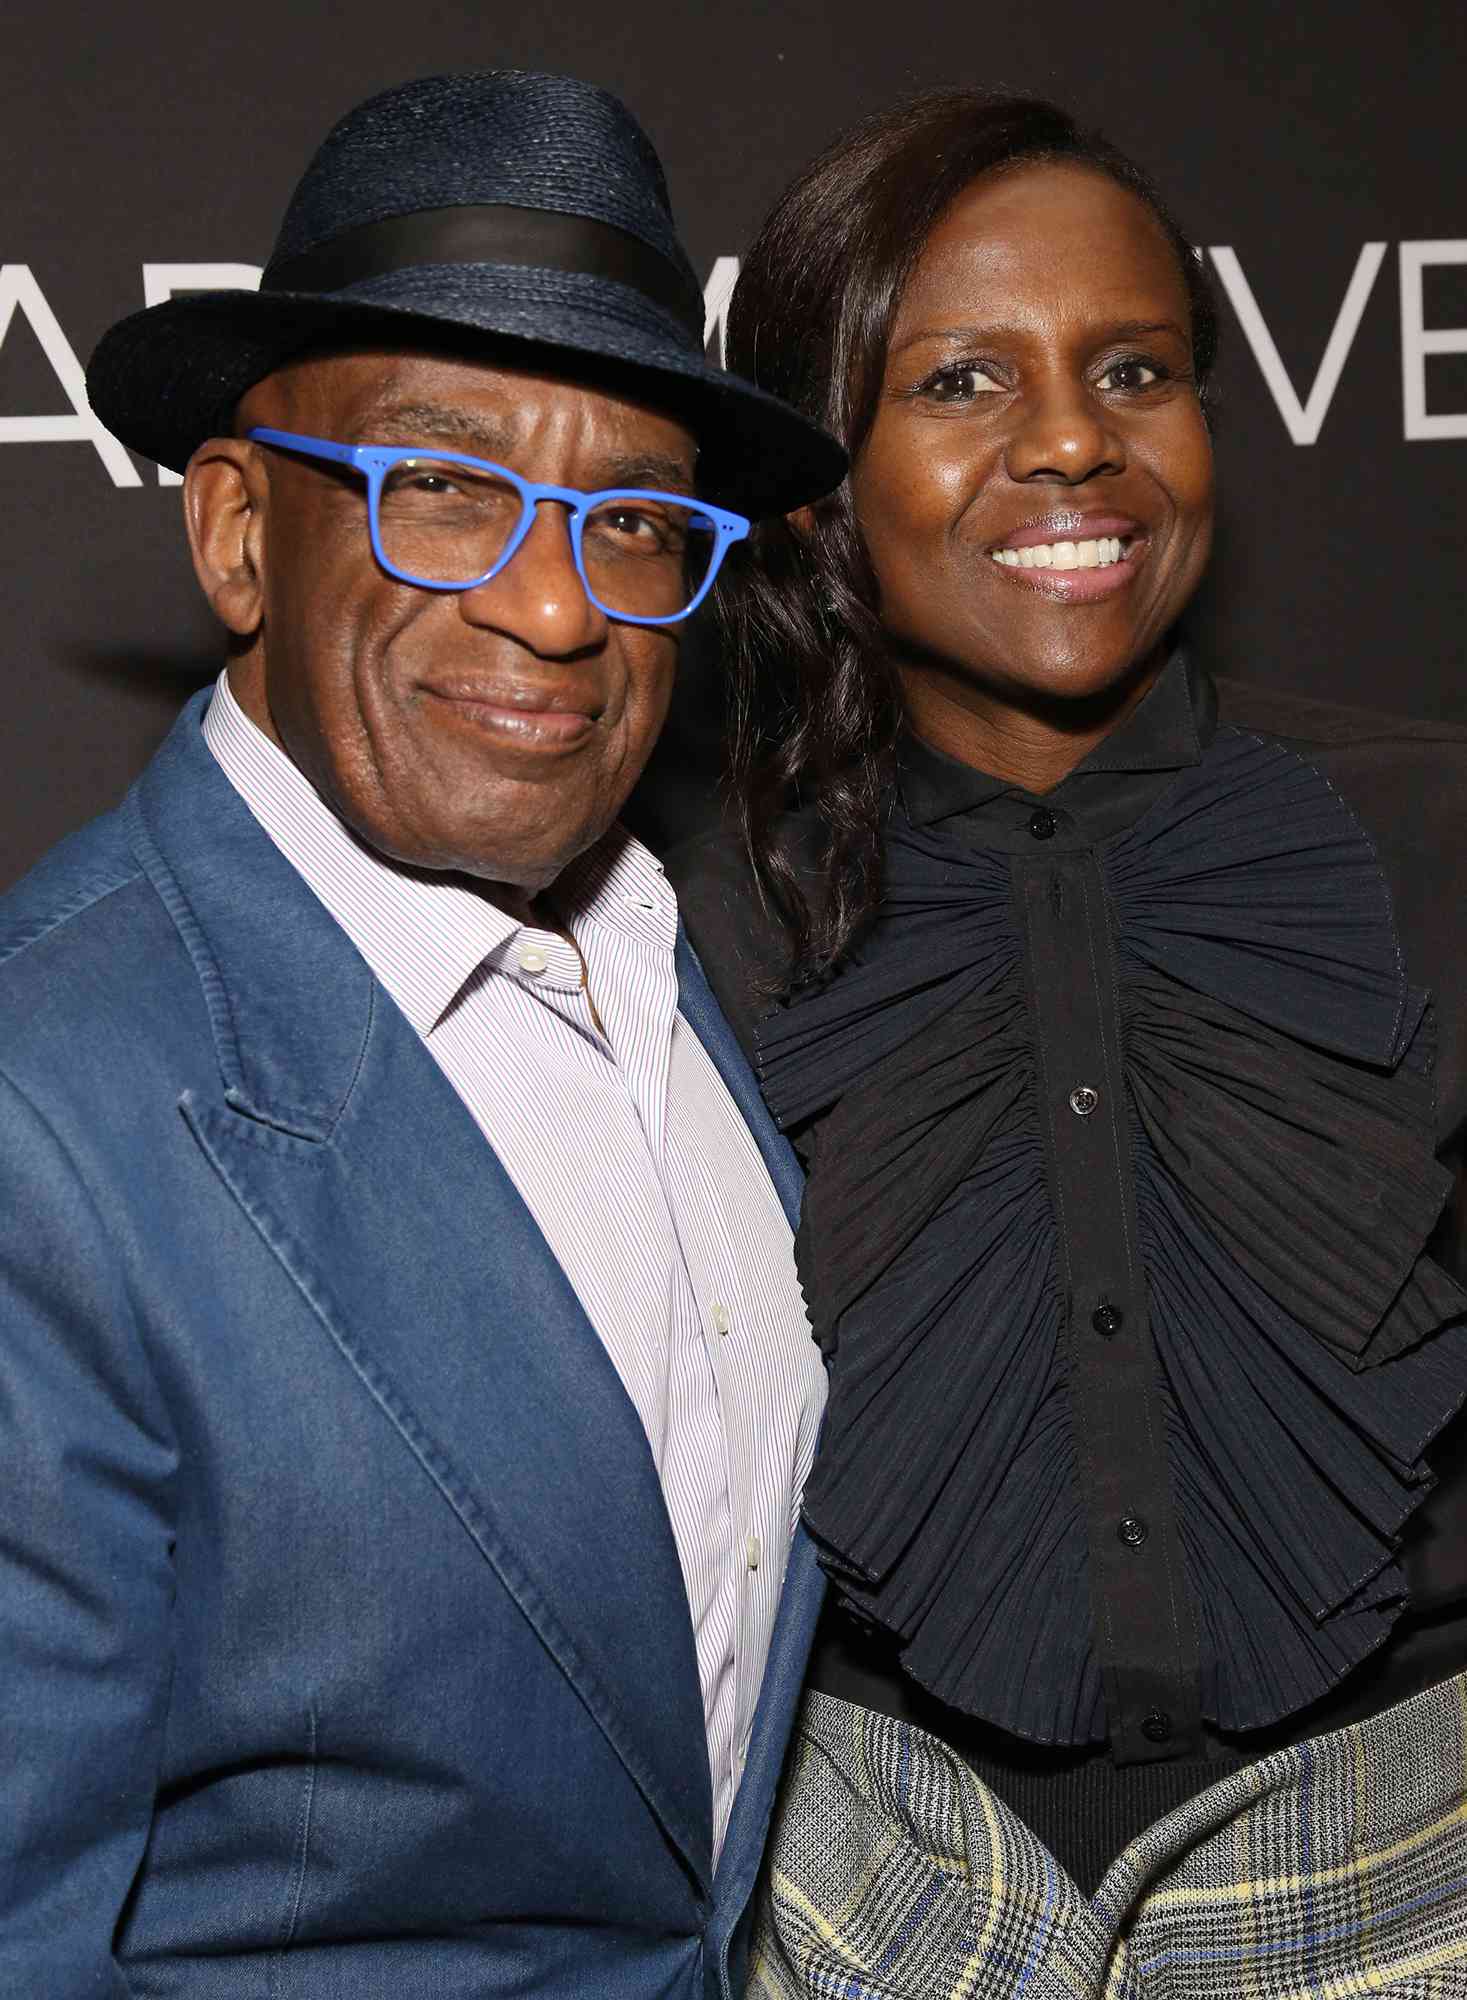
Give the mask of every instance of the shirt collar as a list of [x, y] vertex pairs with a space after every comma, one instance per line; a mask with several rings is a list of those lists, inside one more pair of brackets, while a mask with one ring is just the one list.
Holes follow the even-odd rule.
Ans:
[[1139, 705], [1055, 787], [1043, 795], [1030, 793], [1004, 779], [965, 764], [908, 733], [898, 750], [898, 776], [903, 805], [912, 824], [926, 825], [1002, 801], [1028, 806], [1061, 807], [1081, 818], [1113, 787], [1103, 782], [1109, 774], [1172, 772], [1198, 763], [1215, 729], [1216, 699], [1209, 675], [1177, 650]]
[[[501, 965], [524, 926], [457, 877], [404, 868], [360, 842], [286, 754], [245, 715], [223, 674], [215, 688], [202, 728], [209, 748], [260, 824], [344, 930], [418, 1033], [426, 1038], [482, 964]], [[676, 901], [654, 857], [624, 829], [617, 825], [562, 874], [554, 898], [560, 915], [632, 932], [644, 942], [673, 950], [677, 923]]]

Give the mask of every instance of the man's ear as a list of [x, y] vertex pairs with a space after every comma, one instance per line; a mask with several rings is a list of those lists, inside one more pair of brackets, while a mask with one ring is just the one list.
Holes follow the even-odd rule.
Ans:
[[268, 485], [261, 454], [247, 440], [222, 437], [207, 440], [194, 454], [184, 474], [184, 511], [194, 568], [201, 587], [215, 613], [229, 631], [242, 639], [254, 638], [259, 629], [263, 608], [264, 556]]

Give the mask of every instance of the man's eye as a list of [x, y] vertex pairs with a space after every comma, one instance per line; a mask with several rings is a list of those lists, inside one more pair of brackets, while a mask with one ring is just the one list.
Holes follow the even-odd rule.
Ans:
[[928, 378], [922, 386], [921, 393], [930, 401], [950, 404], [970, 401], [979, 396], [996, 391], [999, 386], [979, 363], [965, 362], [944, 367]]
[[650, 516], [628, 507], [607, 508], [596, 517], [598, 525], [627, 536], [652, 535], [656, 533], [656, 524]]
[[391, 469], [384, 480], [384, 492], [390, 496], [406, 496], [439, 497], [461, 490], [462, 484], [451, 469], [444, 466], [403, 461]]
[[1152, 386], [1162, 379], [1162, 370], [1155, 364], [1134, 356], [1112, 364], [1096, 385], [1102, 390], [1132, 391]]
[[631, 507], [622, 505], [599, 511], [592, 518], [594, 526], [607, 526], [613, 533], [632, 539], [638, 539], [659, 548], [681, 545], [687, 534], [690, 510], [644, 506]]

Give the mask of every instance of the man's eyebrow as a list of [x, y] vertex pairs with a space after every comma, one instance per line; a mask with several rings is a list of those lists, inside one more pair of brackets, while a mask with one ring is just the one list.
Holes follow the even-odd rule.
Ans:
[[[955, 348], [1012, 338], [1015, 329], [998, 326], [962, 325], [964, 326], [921, 328], [890, 349], [892, 358], [919, 344], [941, 343]], [[1100, 323], [1086, 332], [1098, 343], [1115, 340], [1136, 340], [1159, 334], [1171, 334], [1184, 341], [1190, 338], [1188, 330], [1174, 319], [1150, 320], [1131, 319]]]
[[585, 476], [587, 490], [602, 490], [610, 488], [640, 488], [691, 494], [694, 481], [693, 468], [687, 460], [665, 453], [628, 453], [609, 456], [592, 462]]
[[[402, 444], [438, 444], [508, 464], [517, 443], [514, 424], [448, 404], [386, 404], [368, 414], [365, 425], [387, 442]], [[688, 461], [667, 453], [632, 451], [611, 453], [592, 462], [582, 478], [586, 490], [626, 487], [689, 491], [694, 473]], [[530, 469], [511, 466], [530, 478]]]
[[513, 448], [514, 427], [509, 423], [451, 405], [433, 404], [386, 403], [366, 413], [364, 426], [382, 435], [382, 441], [403, 444], [440, 443], [487, 456]]

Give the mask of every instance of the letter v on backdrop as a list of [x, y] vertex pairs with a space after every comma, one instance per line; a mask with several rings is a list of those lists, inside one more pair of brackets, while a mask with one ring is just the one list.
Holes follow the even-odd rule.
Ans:
[[[1318, 440], [1388, 248], [1384, 242], [1367, 242], [1362, 246], [1312, 386], [1303, 401], [1291, 381], [1235, 251], [1229, 246], [1212, 246], [1208, 253], [1293, 443], [1310, 446]], [[1428, 267], [1467, 264], [1467, 238], [1403, 241], [1399, 246], [1400, 308], [1404, 438], [1408, 442], [1467, 439], [1467, 412], [1429, 412], [1427, 363], [1432, 356], [1467, 353], [1467, 328], [1429, 328], [1425, 322], [1424, 273]]]

